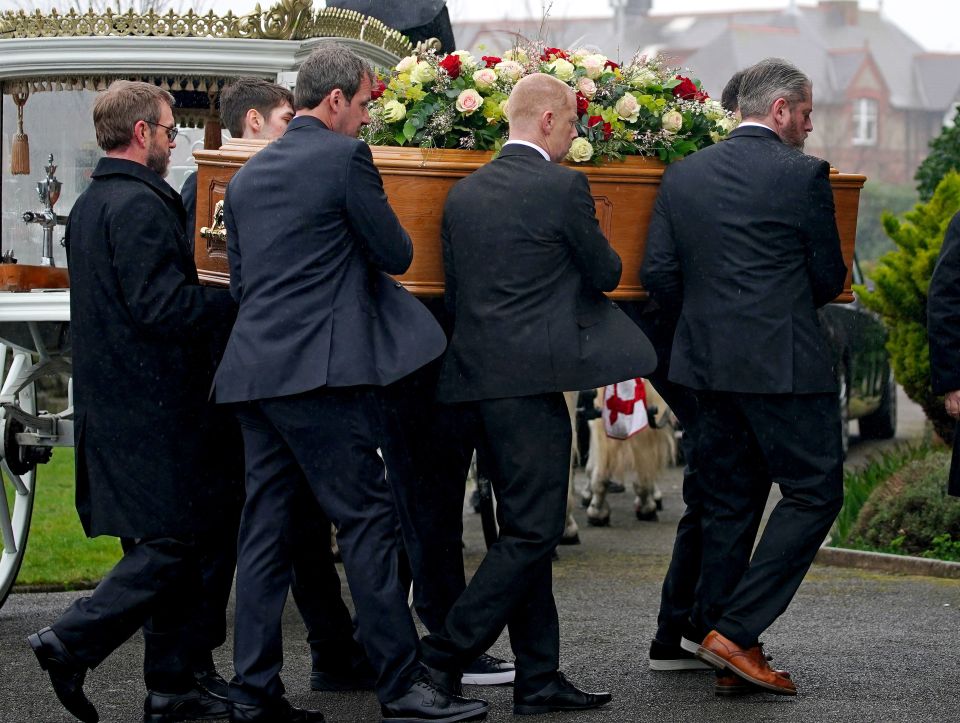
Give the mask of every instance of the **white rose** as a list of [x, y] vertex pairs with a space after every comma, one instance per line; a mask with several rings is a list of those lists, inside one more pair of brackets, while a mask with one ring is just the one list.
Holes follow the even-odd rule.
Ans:
[[574, 162], [579, 163], [587, 161], [591, 159], [593, 155], [593, 147], [587, 139], [579, 137], [572, 142], [566, 158]]
[[661, 120], [662, 127], [665, 132], [672, 134], [674, 134], [680, 130], [683, 124], [683, 116], [678, 110], [670, 110], [662, 115]]
[[432, 81], [436, 79], [436, 71], [428, 62], [419, 60], [410, 72], [411, 81], [421, 84], [421, 85]]
[[479, 109], [483, 104], [483, 99], [477, 91], [472, 89], [468, 89], [461, 92], [457, 98], [455, 105], [456, 109], [465, 115], [470, 115]]
[[573, 64], [568, 61], [561, 58], [558, 58], [548, 63], [546, 67], [560, 80], [566, 82], [573, 78], [575, 73], [575, 68]]
[[620, 118], [629, 122], [636, 122], [639, 115], [640, 106], [635, 96], [630, 93], [625, 93], [616, 103], [614, 107]]
[[478, 64], [476, 60], [469, 51], [463, 50], [455, 50], [452, 54], [460, 58], [461, 64], [466, 69], [476, 68]]
[[525, 51], [519, 48], [508, 50], [502, 55], [504, 59], [521, 63], [525, 63], [529, 61], [529, 58]]
[[505, 60], [496, 64], [494, 69], [503, 76], [507, 77], [512, 81], [518, 80], [521, 76], [523, 72], [523, 66], [518, 62], [511, 60]]
[[726, 116], [721, 119], [718, 122], [719, 127], [725, 131], [728, 134], [738, 126], [739, 124], [736, 118], [730, 116]]
[[402, 59], [396, 66], [396, 70], [401, 73], [408, 73], [418, 64], [418, 59], [416, 55], [411, 55]]
[[587, 77], [581, 77], [577, 83], [577, 88], [582, 95], [589, 99], [593, 98], [597, 91], [596, 83], [591, 79]]
[[604, 70], [607, 58], [600, 54], [592, 54], [583, 58], [580, 64], [586, 71], [587, 77], [596, 80], [601, 76]]
[[397, 100], [391, 100], [384, 104], [383, 109], [383, 118], [387, 123], [394, 123], [399, 121], [406, 117], [406, 109], [405, 105]]
[[713, 121], [718, 121], [727, 115], [726, 113], [721, 104], [721, 103], [714, 99], [707, 99], [704, 104], [704, 113], [707, 118]]
[[497, 82], [497, 75], [494, 69], [490, 68], [482, 68], [482, 69], [475, 71], [472, 76], [474, 82], [477, 88], [481, 90], [485, 90], [490, 88]]
[[629, 80], [630, 87], [641, 89], [656, 83], [658, 79], [655, 73], [646, 66], [643, 66], [636, 70]]

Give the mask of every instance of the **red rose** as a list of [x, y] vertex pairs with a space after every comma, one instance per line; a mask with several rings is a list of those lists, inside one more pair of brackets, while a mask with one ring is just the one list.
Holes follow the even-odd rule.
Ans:
[[588, 117], [587, 128], [593, 128], [599, 125], [605, 140], [609, 140], [612, 135], [612, 125], [608, 122], [604, 122], [602, 116], [596, 115]]
[[541, 60], [547, 61], [551, 60], [551, 56], [555, 59], [568, 59], [568, 53], [562, 49], [556, 48], [546, 48], [541, 56]]
[[486, 68], [494, 68], [498, 63], [502, 62], [502, 58], [494, 56], [482, 56], [481, 60], [486, 63]]
[[378, 79], [371, 89], [371, 99], [375, 100], [381, 97], [385, 91], [387, 86], [383, 80]]
[[587, 128], [592, 128], [597, 125], [603, 123], [603, 118], [599, 115], [594, 115], [589, 117], [587, 124]]
[[451, 54], [444, 57], [439, 63], [439, 67], [443, 69], [450, 77], [451, 79], [455, 79], [459, 77], [461, 72], [461, 61], [459, 56]]
[[694, 99], [702, 103], [703, 103], [711, 97], [704, 91], [698, 91], [694, 95]]
[[604, 135], [604, 140], [609, 140], [612, 135], [612, 125], [608, 122], [604, 122], [602, 126], [602, 130]]
[[576, 95], [577, 107], [577, 111], [578, 117], [586, 113], [589, 105], [589, 100], [583, 94], [578, 92]]
[[673, 88], [673, 95], [682, 99], [689, 100], [693, 100], [699, 91], [695, 83], [691, 79], [679, 75], [675, 78], [681, 81], [678, 85]]
[[609, 59], [608, 59], [605, 64], [605, 68], [609, 68], [610, 70], [614, 70], [621, 67], [620, 66], [619, 64]]

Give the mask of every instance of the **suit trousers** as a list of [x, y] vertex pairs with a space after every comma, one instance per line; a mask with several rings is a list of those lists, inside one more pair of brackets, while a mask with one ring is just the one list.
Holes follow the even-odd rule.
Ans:
[[92, 669], [98, 665], [141, 627], [144, 635], [144, 677], [147, 690], [168, 693], [183, 693], [193, 688], [192, 662], [195, 656], [195, 612], [202, 585], [194, 546], [181, 540], [162, 538], [132, 540], [125, 538], [121, 539], [124, 555], [89, 596], [76, 600], [53, 625], [53, 630], [76, 660]]
[[443, 437], [443, 418], [438, 416], [434, 396], [442, 357], [384, 389], [385, 431], [382, 448], [389, 483], [395, 497], [404, 548], [412, 577], [415, 610], [429, 632], [439, 632], [449, 611], [466, 586], [462, 550], [464, 477], [444, 478], [435, 473], [437, 451]]
[[[703, 566], [694, 623], [703, 630], [715, 629], [742, 647], [754, 646], [760, 636], [788, 606], [842, 506], [843, 494], [839, 406], [837, 393], [799, 395], [785, 394], [752, 394], [700, 391], [698, 397], [700, 410], [698, 459], [704, 497]], [[780, 484], [781, 496], [751, 557], [760, 514], [765, 504], [772, 479]]]
[[[353, 624], [348, 610], [342, 600], [340, 581], [330, 548], [329, 524], [309, 490], [305, 486], [294, 509], [296, 518], [293, 525], [297, 541], [292, 547], [293, 582], [290, 589], [306, 628], [314, 670], [330, 671], [342, 668], [345, 660], [364, 660], [363, 650], [353, 638]], [[224, 491], [218, 518], [210, 530], [197, 540], [204, 591], [197, 627], [199, 639], [195, 671], [209, 670], [214, 667], [212, 652], [226, 641], [226, 611], [236, 568], [238, 534], [244, 495], [243, 443], [240, 428], [235, 417], [229, 410], [219, 409], [217, 421], [217, 457], [235, 479], [236, 489]]]
[[495, 399], [440, 406], [440, 427], [445, 435], [436, 444], [436, 470], [461, 493], [474, 449], [482, 443], [490, 454], [491, 482], [496, 496], [499, 533], [467, 587], [451, 609], [440, 632], [426, 636], [421, 642], [425, 663], [440, 670], [458, 671], [494, 644], [506, 625], [516, 659], [515, 696], [533, 695], [554, 679], [559, 665], [559, 624], [552, 588], [551, 553], [562, 536], [566, 506], [571, 440], [570, 418], [561, 392], [523, 397]]
[[246, 496], [238, 540], [237, 597], [234, 654], [235, 675], [230, 687], [230, 699], [249, 704], [261, 704], [284, 694], [279, 672], [282, 666], [281, 618], [291, 577], [292, 547], [296, 544], [295, 507], [305, 490], [312, 494], [327, 518], [338, 527], [338, 540], [359, 621], [358, 635], [378, 676], [377, 693], [382, 703], [403, 695], [421, 672], [417, 659], [417, 634], [398, 577], [396, 511], [377, 449], [382, 431], [380, 393], [375, 387], [324, 388], [305, 393], [238, 404], [235, 409], [243, 431], [246, 466]]

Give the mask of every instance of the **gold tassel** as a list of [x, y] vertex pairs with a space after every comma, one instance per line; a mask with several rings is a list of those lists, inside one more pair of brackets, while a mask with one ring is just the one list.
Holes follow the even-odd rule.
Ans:
[[11, 157], [11, 174], [16, 175], [30, 175], [30, 154], [28, 136], [24, 133], [23, 124], [23, 109], [30, 92], [25, 88], [20, 92], [13, 92], [12, 97], [17, 107], [18, 118], [17, 131], [14, 136]]

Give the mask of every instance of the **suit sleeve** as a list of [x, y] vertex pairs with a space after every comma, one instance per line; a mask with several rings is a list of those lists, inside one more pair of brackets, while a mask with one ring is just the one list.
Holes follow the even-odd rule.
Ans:
[[413, 257], [413, 249], [411, 239], [403, 228], [387, 200], [380, 175], [373, 162], [371, 151], [366, 143], [359, 143], [350, 161], [347, 174], [346, 205], [348, 220], [353, 232], [362, 244], [365, 255], [371, 264], [389, 274], [402, 274], [409, 268]]
[[655, 202], [646, 238], [644, 259], [640, 271], [640, 279], [645, 289], [660, 308], [672, 318], [677, 316], [682, 305], [683, 293], [683, 280], [668, 204], [668, 178], [665, 174]]
[[230, 284], [229, 288], [231, 296], [237, 305], [241, 302], [243, 293], [242, 270], [242, 259], [237, 229], [231, 206], [229, 202], [229, 193], [225, 194], [223, 210], [224, 214], [224, 224], [227, 236], [226, 240], [228, 256], [228, 262], [230, 277]]
[[566, 230], [574, 261], [584, 277], [593, 287], [601, 291], [611, 291], [617, 287], [622, 273], [622, 263], [620, 257], [610, 245], [599, 226], [596, 216], [595, 204], [591, 194], [586, 176], [575, 171], [570, 189], [565, 202], [568, 209]]
[[820, 307], [831, 301], [842, 292], [847, 273], [847, 269], [842, 258], [841, 245], [836, 223], [833, 195], [829, 180], [829, 163], [821, 161], [811, 179], [807, 191], [808, 206], [801, 210], [800, 229], [805, 248], [807, 267], [816, 307]]
[[126, 205], [111, 218], [109, 231], [113, 246], [113, 265], [130, 315], [138, 326], [150, 334], [178, 339], [202, 335], [231, 322], [235, 308], [227, 290], [201, 286], [186, 277], [181, 269], [182, 255], [177, 236], [177, 228], [170, 225], [163, 201], [158, 196], [139, 203]]
[[453, 252], [450, 240], [451, 234], [449, 226], [450, 218], [447, 206], [445, 206], [441, 232], [441, 245], [444, 276], [444, 302], [447, 313], [447, 317], [451, 322], [455, 319], [457, 284], [456, 271], [453, 260]]
[[928, 295], [928, 332], [930, 355], [931, 381], [934, 393], [941, 394], [960, 389], [960, 213], [957, 213], [949, 224], [931, 280]]

